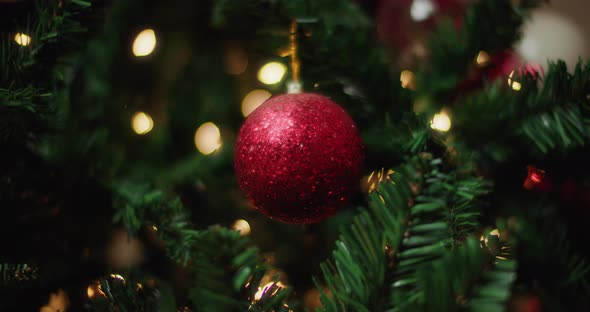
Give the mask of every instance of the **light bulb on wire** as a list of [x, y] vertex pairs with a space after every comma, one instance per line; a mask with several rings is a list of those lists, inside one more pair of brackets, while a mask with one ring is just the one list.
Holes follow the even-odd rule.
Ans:
[[32, 38], [28, 35], [20, 32], [15, 34], [14, 40], [18, 45], [23, 46], [28, 46], [31, 42]]
[[132, 50], [133, 54], [137, 57], [141, 57], [146, 56], [151, 54], [155, 48], [157, 42], [155, 33], [153, 29], [148, 28], [141, 31], [136, 37], [133, 43]]
[[451, 120], [449, 116], [445, 111], [441, 111], [440, 113], [434, 115], [432, 119], [430, 124], [431, 128], [437, 131], [442, 132], [446, 132], [450, 130], [451, 126]]
[[270, 282], [258, 288], [258, 289], [254, 296], [254, 300], [257, 301], [261, 299], [266, 293], [267, 292], [272, 290], [272, 295], [276, 294], [279, 290], [285, 288], [286, 286], [282, 283], [279, 281], [277, 282]]
[[139, 135], [143, 135], [149, 133], [153, 128], [153, 124], [154, 126], [153, 120], [149, 114], [139, 111], [134, 114], [132, 118], [132, 127], [135, 133]]
[[507, 79], [508, 84], [512, 89], [516, 91], [520, 91], [522, 88], [522, 87], [521, 83], [513, 79], [515, 74], [515, 73], [514, 69], [509, 75], [508, 80]]
[[414, 90], [415, 88], [415, 76], [413, 72], [409, 70], [403, 70], [400, 75], [400, 80], [402, 88], [407, 89]]

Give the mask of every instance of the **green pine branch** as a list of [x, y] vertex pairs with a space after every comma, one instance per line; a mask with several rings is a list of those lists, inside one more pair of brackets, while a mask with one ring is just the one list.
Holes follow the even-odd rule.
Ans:
[[260, 285], [262, 279], [268, 271], [268, 267], [260, 257], [258, 249], [246, 238], [240, 236], [239, 232], [216, 226], [204, 230], [194, 229], [184, 208], [178, 199], [170, 200], [161, 191], [150, 189], [146, 184], [118, 183], [114, 189], [116, 191], [115, 206], [117, 210], [113, 221], [123, 223], [133, 233], [143, 227], [153, 227], [165, 246], [168, 256], [184, 266], [191, 276], [191, 284], [188, 297], [193, 306], [203, 310], [228, 311], [288, 311], [289, 307], [285, 302], [291, 290], [279, 286], [275, 278], [270, 278], [275, 281], [266, 291], [257, 295], [261, 287], [266, 285]]
[[176, 310], [170, 289], [160, 286], [156, 287], [155, 280], [151, 279], [151, 283], [145, 279], [139, 279], [129, 274], [122, 275], [118, 274], [104, 277], [89, 286], [92, 291], [91, 299], [85, 305], [85, 311], [94, 312], [143, 312], [172, 311]]
[[462, 310], [475, 311], [504, 311], [511, 292], [511, 286], [516, 276], [516, 261], [512, 260], [494, 258], [476, 239], [470, 238], [461, 246], [452, 251], [447, 251], [442, 258], [422, 267], [417, 271], [416, 279], [427, 299], [419, 306], [415, 306], [410, 309], [397, 309], [401, 311], [417, 311], [413, 308], [425, 311], [458, 311]]
[[513, 0], [482, 0], [473, 2], [467, 9], [462, 21], [457, 26], [455, 21], [448, 20], [440, 24], [431, 36], [428, 46], [430, 55], [429, 63], [421, 68], [417, 75], [417, 87], [418, 93], [434, 99], [441, 100], [448, 96], [448, 92], [454, 89], [460, 81], [467, 76], [469, 68], [480, 51], [491, 53], [511, 48], [521, 35], [521, 27], [524, 22], [528, 10], [540, 4], [541, 0], [530, 0], [520, 1], [517, 6]]
[[431, 171], [423, 176], [426, 182], [419, 194], [414, 199], [414, 206], [410, 208], [409, 225], [402, 243], [397, 247], [396, 266], [393, 273], [394, 281], [392, 285], [392, 311], [411, 311], [417, 309], [421, 310], [433, 299], [420, 282], [420, 272], [431, 263], [440, 258], [447, 249], [462, 245], [465, 239], [479, 230], [479, 218], [482, 201], [480, 197], [488, 193], [491, 185], [482, 179], [466, 175], [462, 176], [457, 172], [445, 173], [441, 170], [439, 163], [433, 161]]
[[1, 33], [2, 41], [0, 48], [0, 108], [0, 139], [4, 142], [26, 142], [40, 133], [46, 132], [48, 127], [48, 114], [54, 107], [56, 85], [61, 85], [63, 78], [62, 72], [57, 68], [65, 62], [62, 56], [75, 49], [80, 47], [80, 35], [87, 30], [78, 22], [78, 16], [88, 11], [91, 2], [78, 1], [34, 1], [34, 11], [28, 17], [27, 21], [21, 21], [23, 25], [17, 25], [16, 29], [32, 38], [26, 46], [19, 46], [14, 39], [16, 33]]
[[[529, 74], [516, 75], [514, 79], [522, 84], [522, 89], [518, 92], [507, 87], [504, 82], [496, 84], [481, 92], [464, 98], [455, 105], [453, 111], [453, 132], [456, 140], [453, 144], [461, 150], [460, 154], [469, 154], [470, 150], [480, 154], [486, 154], [497, 160], [503, 160], [520, 151], [526, 155], [537, 156], [555, 152], [564, 153], [574, 148], [586, 145], [589, 141], [590, 107], [587, 95], [590, 91], [590, 64], [577, 63], [573, 74], [568, 73], [566, 64], [561, 61], [551, 64], [543, 80], [539, 81], [539, 77]], [[498, 154], [502, 149], [506, 152]]]
[[479, 179], [461, 177], [456, 171], [448, 174], [441, 171], [441, 161], [437, 159], [431, 161], [422, 157], [415, 157], [408, 163], [398, 168], [392, 176], [390, 182], [380, 184], [377, 191], [369, 195], [370, 204], [369, 209], [362, 211], [354, 220], [349, 228], [344, 228], [334, 250], [332, 259], [321, 265], [323, 280], [314, 280], [320, 290], [324, 282], [329, 291], [322, 293], [323, 311], [343, 311], [351, 307], [357, 311], [370, 311], [390, 309], [401, 311], [422, 306], [426, 300], [423, 288], [418, 284], [417, 273], [419, 269], [442, 257], [445, 251], [455, 245], [461, 245], [464, 240], [478, 228], [479, 202], [478, 198], [487, 192], [490, 185]]
[[[586, 254], [577, 246], [570, 229], [555, 215], [538, 213], [533, 216], [527, 216], [527, 220], [520, 219], [515, 234], [524, 267], [519, 270], [519, 274], [530, 275], [530, 270], [535, 269], [546, 274], [535, 274], [531, 277], [532, 283], [526, 286], [531, 291], [544, 294], [544, 304], [556, 310], [567, 310], [575, 307], [589, 309], [590, 305], [590, 298], [586, 297], [590, 290], [590, 262]], [[545, 207], [537, 205], [535, 208], [543, 211]]]

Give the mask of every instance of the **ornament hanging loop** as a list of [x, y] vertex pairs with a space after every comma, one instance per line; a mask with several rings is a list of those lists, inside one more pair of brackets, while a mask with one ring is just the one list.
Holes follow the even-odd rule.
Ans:
[[291, 71], [292, 79], [287, 84], [287, 93], [302, 93], [302, 85], [300, 81], [300, 62], [298, 58], [297, 52], [298, 48], [297, 41], [297, 20], [293, 19], [291, 22], [289, 32], [289, 48]]
[[290, 56], [291, 78], [287, 83], [287, 93], [302, 93], [303, 91], [302, 84], [300, 80], [300, 61], [298, 57], [298, 44], [297, 40], [298, 36], [298, 24], [313, 24], [319, 22], [318, 18], [296, 18], [292, 19], [289, 29], [289, 46], [284, 49], [280, 54], [283, 57], [288, 55]]

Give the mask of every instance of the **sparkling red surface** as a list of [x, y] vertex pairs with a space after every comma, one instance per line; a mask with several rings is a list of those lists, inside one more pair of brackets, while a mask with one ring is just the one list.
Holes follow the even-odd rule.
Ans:
[[364, 160], [363, 145], [358, 129], [350, 117], [343, 109], [328, 98], [317, 94], [305, 93], [301, 94], [287, 94], [274, 97], [266, 101], [247, 118], [238, 135], [235, 150], [234, 164], [239, 185], [258, 210], [273, 219], [288, 223], [310, 223], [317, 222], [332, 215], [345, 204], [359, 184]]

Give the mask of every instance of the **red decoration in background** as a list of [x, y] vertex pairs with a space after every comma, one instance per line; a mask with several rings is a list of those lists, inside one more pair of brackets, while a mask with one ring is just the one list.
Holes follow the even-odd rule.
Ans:
[[480, 64], [475, 63], [472, 69], [468, 74], [466, 78], [459, 82], [455, 90], [456, 95], [462, 94], [483, 88], [486, 83], [491, 83], [499, 79], [507, 82], [511, 74], [521, 76], [528, 74], [538, 77], [542, 77], [544, 73], [542, 68], [539, 64], [529, 63], [525, 64], [518, 54], [511, 50], [505, 50], [494, 53], [490, 56], [489, 62]]
[[530, 75], [537, 78], [538, 77], [543, 77], [544, 75], [544, 71], [542, 67], [538, 64], [534, 63], [527, 63], [517, 69], [518, 74], [522, 76], [526, 74]]
[[523, 61], [514, 51], [509, 50], [505, 50], [493, 54], [489, 65], [483, 68], [483, 76], [487, 81], [492, 82], [498, 79], [506, 79], [510, 74], [515, 69], [520, 67]]
[[326, 97], [316, 94], [305, 93], [280, 95], [267, 100], [247, 118], [238, 135], [235, 150], [234, 164], [239, 185], [253, 203], [263, 214], [282, 222], [303, 224], [317, 222], [334, 214], [346, 202], [357, 187], [362, 174], [362, 165], [364, 161], [363, 145], [358, 130], [353, 121], [342, 108]]
[[443, 18], [451, 18], [457, 28], [461, 27], [463, 15], [467, 6], [466, 0], [380, 0], [377, 6], [376, 21], [377, 34], [380, 40], [386, 44], [394, 52], [401, 55], [402, 59], [412, 58], [416, 57], [420, 58], [424, 48], [424, 42], [437, 26]]
[[551, 188], [551, 184], [550, 180], [546, 176], [546, 172], [531, 165], [527, 166], [528, 174], [523, 184], [524, 188], [528, 190], [534, 190], [544, 192], [548, 192]]
[[542, 304], [538, 297], [533, 295], [516, 295], [510, 300], [509, 309], [510, 312], [542, 312]]

